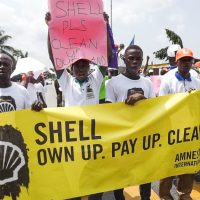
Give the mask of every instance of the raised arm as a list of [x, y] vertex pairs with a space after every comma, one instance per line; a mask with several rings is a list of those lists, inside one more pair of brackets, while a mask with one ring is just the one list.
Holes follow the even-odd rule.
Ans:
[[[57, 77], [58, 78], [60, 78], [64, 70], [56, 70], [55, 64], [54, 61], [52, 49], [50, 41], [50, 36], [48, 31], [47, 44], [49, 57], [54, 67]], [[51, 21], [51, 15], [48, 11], [45, 16], [45, 21], [48, 26], [50, 19]]]

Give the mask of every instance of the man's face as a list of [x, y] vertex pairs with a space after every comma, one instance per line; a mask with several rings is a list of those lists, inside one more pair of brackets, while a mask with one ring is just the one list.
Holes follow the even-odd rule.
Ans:
[[189, 57], [184, 57], [180, 59], [179, 59], [177, 63], [179, 73], [184, 76], [188, 74], [192, 66], [193, 62], [193, 58]]
[[133, 76], [138, 74], [141, 66], [142, 64], [143, 59], [142, 56], [143, 56], [141, 51], [136, 49], [129, 49], [125, 54], [125, 61], [124, 59], [126, 66], [126, 70], [130, 75], [134, 75]]
[[0, 54], [0, 78], [5, 79], [9, 79], [12, 72], [12, 68], [13, 62], [12, 60], [8, 55], [4, 54]]
[[77, 62], [73, 64], [73, 74], [78, 80], [83, 81], [87, 78], [90, 67], [89, 66], [89, 61], [85, 60], [81, 60], [77, 61]]

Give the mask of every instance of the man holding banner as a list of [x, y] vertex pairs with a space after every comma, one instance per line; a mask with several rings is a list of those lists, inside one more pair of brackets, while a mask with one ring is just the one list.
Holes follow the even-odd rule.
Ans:
[[[106, 102], [121, 102], [125, 101], [128, 104], [132, 105], [136, 103], [137, 101], [142, 100], [147, 98], [151, 98], [155, 97], [155, 94], [153, 90], [153, 86], [150, 80], [146, 78], [139, 75], [139, 71], [142, 64], [143, 58], [143, 52], [141, 48], [139, 46], [135, 45], [130, 45], [125, 51], [124, 60], [126, 67], [126, 72], [123, 74], [119, 74], [118, 76], [114, 77], [108, 82], [106, 90]], [[151, 183], [147, 183], [147, 184], [140, 185], [140, 191], [141, 199], [144, 200], [150, 200], [151, 192]], [[116, 200], [121, 200], [125, 199], [123, 195], [123, 189], [119, 189], [114, 191], [115, 196]]]
[[[187, 48], [183, 48], [183, 49], [178, 50], [176, 54], [177, 69], [176, 69], [175, 73], [171, 73], [166, 79], [162, 79], [161, 84], [159, 95], [162, 96], [169, 94], [172, 94], [185, 92], [189, 92], [192, 90], [200, 89], [200, 80], [199, 80], [193, 76], [190, 72], [193, 62], [193, 52]], [[177, 190], [179, 195], [179, 199], [182, 200], [192, 200], [191, 196], [190, 195], [192, 191], [193, 185], [193, 181], [194, 177], [193, 174], [184, 174], [178, 176]], [[173, 177], [169, 177], [161, 180], [160, 183], [159, 194], [161, 199], [166, 200], [173, 200], [173, 198], [171, 194], [170, 193], [172, 186]]]
[[[22, 185], [27, 189], [29, 185], [29, 174], [28, 167], [26, 164], [28, 159], [26, 153], [26, 146], [24, 143], [19, 131], [15, 129], [8, 123], [5, 125], [0, 127], [0, 155], [1, 159], [0, 160], [1, 170], [0, 176], [1, 174], [0, 181], [0, 199], [4, 199], [4, 197], [9, 195], [13, 197], [11, 198], [16, 200], [20, 193]], [[10, 76], [13, 71], [14, 67], [14, 63], [12, 57], [7, 54], [0, 52], [0, 113], [9, 112], [19, 110], [27, 109], [31, 107], [31, 101], [28, 93], [26, 89], [22, 86], [14, 82], [12, 82]], [[3, 156], [11, 154], [9, 149], [15, 148], [15, 152], [20, 146], [22, 150], [18, 151], [25, 156], [20, 158], [25, 160], [20, 169], [22, 173], [19, 173], [17, 181], [12, 182], [14, 178], [10, 177], [15, 173], [8, 173], [3, 167], [6, 162], [6, 157], [2, 161]], [[32, 110], [39, 111], [42, 109], [41, 103], [36, 101], [32, 105]], [[9, 162], [7, 162], [6, 166], [7, 170], [9, 166]], [[13, 161], [11, 157], [9, 161]], [[14, 161], [18, 162], [18, 158]], [[1, 184], [5, 182], [7, 184]]]
[[[47, 13], [45, 19], [49, 27], [48, 44], [49, 55], [57, 74], [58, 81], [65, 97], [65, 106], [85, 105], [98, 104], [99, 102], [99, 92], [106, 70], [108, 63], [107, 54], [111, 55], [110, 50], [110, 42], [107, 36], [107, 29], [103, 14], [103, 4], [102, 0], [97, 0], [91, 1], [85, 0], [79, 1], [75, 0], [67, 1], [62, 1], [49, 0], [49, 5], [50, 13]], [[102, 194], [94, 194], [89, 197], [90, 200], [94, 200], [101, 199]], [[96, 70], [89, 75], [90, 66], [91, 62], [97, 65]], [[67, 72], [66, 68], [71, 67], [73, 75]], [[79, 197], [74, 199], [80, 199]]]
[[0, 52], [0, 112], [5, 112], [19, 110], [30, 108], [32, 105], [32, 109], [36, 111], [40, 111], [42, 108], [42, 106], [40, 102], [36, 101], [32, 103], [31, 102], [30, 97], [27, 91], [23, 86], [19, 85], [16, 83], [12, 82], [10, 77], [12, 72], [14, 68], [14, 64], [12, 58], [8, 55]]

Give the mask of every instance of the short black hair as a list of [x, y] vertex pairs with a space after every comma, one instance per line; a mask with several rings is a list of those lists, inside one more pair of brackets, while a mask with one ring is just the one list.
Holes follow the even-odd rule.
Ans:
[[143, 51], [141, 47], [137, 45], [130, 45], [126, 48], [125, 53], [126, 54], [128, 50], [132, 49], [139, 50], [142, 54], [143, 57]]

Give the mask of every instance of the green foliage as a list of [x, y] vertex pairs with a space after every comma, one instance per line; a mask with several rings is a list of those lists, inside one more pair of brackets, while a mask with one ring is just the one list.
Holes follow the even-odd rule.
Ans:
[[17, 50], [15, 49], [13, 53], [13, 55], [17, 57], [24, 58], [28, 57], [28, 53], [27, 51], [24, 55], [23, 52], [21, 50]]
[[[178, 44], [182, 47], [180, 48], [183, 48], [183, 43], [181, 37], [179, 36], [174, 32], [168, 29], [165, 29], [167, 37], [172, 44]], [[163, 59], [167, 60], [168, 59], [167, 55], [167, 51], [168, 47], [164, 47], [166, 48], [163, 48], [153, 53], [156, 56], [154, 57], [161, 60], [165, 60]]]
[[5, 44], [8, 40], [12, 38], [11, 36], [7, 35], [4, 34], [6, 33], [2, 30], [0, 30], [0, 49], [3, 51], [7, 51], [8, 53], [12, 53], [14, 49], [13, 47], [5, 45]]
[[162, 60], [166, 59], [167, 61], [167, 51], [168, 47], [164, 47], [166, 48], [163, 48], [153, 53], [155, 56], [155, 58], [157, 58], [161, 60]]
[[172, 44], [178, 44], [182, 47], [180, 48], [183, 48], [183, 43], [181, 38], [179, 37], [181, 36], [179, 36], [174, 32], [168, 29], [165, 29], [167, 36], [170, 42], [172, 42]]
[[1, 30], [0, 31], [0, 49], [2, 52], [11, 56], [16, 63], [16, 59], [21, 58], [28, 57], [28, 53], [27, 51], [24, 55], [23, 52], [20, 50], [18, 50], [14, 48], [11, 46], [6, 45], [7, 41], [12, 38], [11, 36], [7, 35], [5, 35], [5, 31]]
[[0, 35], [0, 45], [2, 45], [8, 41], [9, 38], [10, 40], [11, 36], [6, 35], [2, 35], [1, 37]]

